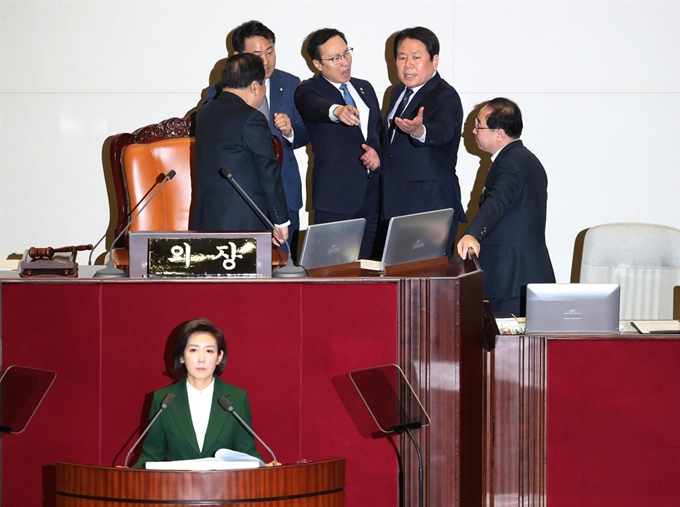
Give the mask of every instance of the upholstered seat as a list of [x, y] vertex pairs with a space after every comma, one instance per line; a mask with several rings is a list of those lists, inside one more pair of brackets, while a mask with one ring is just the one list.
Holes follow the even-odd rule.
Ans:
[[680, 230], [668, 226], [639, 223], [615, 223], [596, 226], [589, 229], [585, 235], [580, 277], [581, 283], [618, 283], [621, 287], [621, 311], [620, 316], [621, 320], [642, 319], [673, 319], [673, 299], [674, 287], [680, 285]]
[[[111, 139], [110, 156], [117, 203], [117, 221], [114, 232], [115, 238], [136, 214], [143, 204], [158, 188], [170, 170], [174, 170], [176, 175], [148, 205], [129, 228], [133, 231], [189, 230], [194, 168], [194, 147], [195, 115], [185, 118], [172, 118], [139, 129], [132, 133], [117, 134]], [[281, 167], [283, 148], [278, 137], [272, 135], [272, 142]], [[126, 247], [128, 238], [124, 235], [115, 247]]]

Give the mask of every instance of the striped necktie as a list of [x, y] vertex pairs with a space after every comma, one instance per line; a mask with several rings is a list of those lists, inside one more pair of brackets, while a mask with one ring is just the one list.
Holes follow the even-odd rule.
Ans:
[[396, 127], [394, 120], [394, 118], [401, 117], [405, 109], [409, 102], [410, 97], [413, 95], [413, 90], [407, 87], [401, 101], [391, 120], [389, 130], [389, 134], [390, 142], [392, 141]]

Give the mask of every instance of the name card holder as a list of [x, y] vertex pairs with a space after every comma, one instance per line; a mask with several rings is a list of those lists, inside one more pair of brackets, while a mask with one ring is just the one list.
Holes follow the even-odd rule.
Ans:
[[129, 232], [129, 277], [134, 278], [188, 278], [195, 277], [246, 278], [269, 278], [272, 274], [272, 244], [270, 232], [232, 232], [154, 231]]

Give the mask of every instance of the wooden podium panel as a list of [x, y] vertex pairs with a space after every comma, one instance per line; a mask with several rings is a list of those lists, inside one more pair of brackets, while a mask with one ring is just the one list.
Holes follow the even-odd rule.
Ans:
[[344, 459], [336, 459], [321, 462], [235, 471], [155, 471], [121, 468], [90, 466], [58, 462], [56, 466], [56, 489], [57, 507], [134, 507], [142, 505], [148, 507], [192, 506], [255, 507], [344, 507]]
[[[17, 364], [56, 371], [57, 380], [25, 433], [2, 439], [2, 494], [6, 505], [55, 505], [56, 478], [54, 465], [58, 460], [106, 467], [121, 465], [129, 448], [147, 422], [152, 391], [172, 383], [169, 370], [172, 331], [185, 320], [207, 316], [224, 330], [229, 357], [222, 379], [245, 389], [249, 394], [254, 427], [285, 465], [304, 458], [316, 462], [335, 456], [346, 458], [346, 504], [351, 507], [399, 507], [399, 465], [391, 440], [361, 435], [338, 392], [337, 383], [352, 370], [399, 363], [432, 417], [432, 425], [415, 433], [424, 454], [426, 477], [425, 506], [475, 506], [481, 501], [482, 298], [482, 272], [460, 261], [442, 269], [407, 277], [237, 281], [227, 280], [0, 280], [2, 366]], [[408, 439], [393, 441], [404, 457], [404, 504], [417, 505], [418, 484], [416, 455]]]
[[544, 507], [601, 506], [634, 507], [645, 505], [668, 507], [680, 505], [680, 484], [677, 480], [677, 472], [680, 468], [680, 369], [680, 335], [660, 335], [620, 334], [603, 336], [498, 336], [495, 351], [487, 356], [488, 402], [485, 424], [490, 430], [485, 449], [486, 506], [492, 507]]

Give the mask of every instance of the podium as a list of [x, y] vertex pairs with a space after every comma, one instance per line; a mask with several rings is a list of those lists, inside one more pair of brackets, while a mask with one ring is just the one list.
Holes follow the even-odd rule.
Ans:
[[[474, 507], [482, 502], [483, 394], [483, 274], [474, 263], [457, 259], [442, 267], [434, 266], [387, 276], [343, 276], [295, 280], [155, 279], [88, 279], [85, 265], [76, 279], [0, 279], [1, 354], [3, 364], [27, 364], [58, 373], [57, 380], [27, 432], [0, 441], [2, 456], [1, 486], [4, 505], [39, 505], [54, 499], [56, 488], [55, 461], [103, 466], [122, 465], [128, 448], [148, 421], [151, 393], [173, 381], [166, 375], [172, 355], [167, 353], [173, 329], [181, 322], [199, 316], [209, 318], [225, 331], [230, 356], [222, 379], [248, 391], [254, 427], [285, 464], [304, 459], [320, 462], [331, 456], [344, 457], [346, 478], [344, 494], [347, 507], [417, 505], [419, 485], [417, 457], [410, 442], [393, 437], [377, 438], [360, 432], [341, 395], [348, 372], [386, 364], [399, 364], [433, 421], [417, 435], [425, 466], [425, 506]], [[399, 447], [403, 468], [401, 478], [395, 447]], [[402, 479], [404, 498], [398, 498]]]
[[155, 507], [178, 506], [279, 507], [344, 507], [345, 459], [340, 458], [293, 465], [245, 470], [219, 471], [155, 471], [139, 469], [93, 466], [60, 462], [56, 466], [56, 489], [57, 507]]

